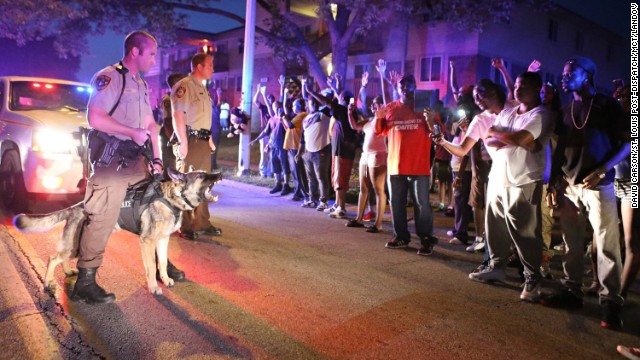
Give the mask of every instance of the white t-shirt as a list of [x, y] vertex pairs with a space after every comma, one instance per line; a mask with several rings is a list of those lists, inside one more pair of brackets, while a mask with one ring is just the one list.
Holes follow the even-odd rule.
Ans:
[[[545, 166], [545, 151], [530, 152], [519, 146], [507, 146], [498, 149], [488, 146], [493, 162], [489, 176], [489, 187], [520, 186], [542, 180]], [[523, 114], [518, 114], [518, 107], [505, 109], [497, 116], [493, 125], [496, 129], [514, 132], [524, 130], [530, 132], [541, 144], [543, 149], [547, 146], [551, 133], [552, 127], [548, 125], [550, 119], [549, 114], [545, 107], [539, 106]]]
[[[452, 157], [450, 163], [453, 172], [458, 172], [460, 171], [460, 167], [462, 160], [462, 158], [452, 154]], [[451, 142], [452, 144], [459, 145], [462, 141], [462, 140], [465, 136], [466, 133], [464, 131], [460, 130], [460, 134], [455, 136], [454, 137]], [[471, 171], [471, 161], [467, 161], [466, 168], [462, 170], [464, 171]]]
[[375, 133], [375, 129], [373, 121], [368, 121], [363, 127], [363, 133], [365, 134], [363, 144], [363, 152], [368, 153], [387, 152], [387, 149], [385, 141], [385, 136], [377, 136]]

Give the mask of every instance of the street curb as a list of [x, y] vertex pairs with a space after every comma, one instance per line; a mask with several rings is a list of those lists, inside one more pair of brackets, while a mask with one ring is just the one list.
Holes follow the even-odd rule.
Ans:
[[[25, 253], [35, 253], [32, 247], [24, 242], [14, 238], [5, 232], [5, 236], [11, 237], [0, 243], [0, 273], [4, 274], [3, 283], [0, 293], [2, 311], [10, 314], [2, 321], [9, 322], [21, 340], [28, 354], [22, 354], [18, 357], [37, 359], [53, 359], [62, 358], [59, 349], [59, 343], [54, 339], [42, 314], [34, 302], [20, 274], [19, 266], [24, 269], [25, 275], [33, 279], [34, 275], [25, 264], [14, 264], [9, 251], [14, 252], [8, 243], [13, 238]], [[17, 255], [17, 261], [24, 262]]]

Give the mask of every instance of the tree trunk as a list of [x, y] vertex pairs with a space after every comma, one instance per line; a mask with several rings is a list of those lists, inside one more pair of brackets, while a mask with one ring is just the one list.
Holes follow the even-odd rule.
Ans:
[[332, 58], [333, 72], [339, 74], [342, 80], [342, 88], [345, 89], [346, 87], [346, 78], [348, 62], [348, 47], [332, 39]]

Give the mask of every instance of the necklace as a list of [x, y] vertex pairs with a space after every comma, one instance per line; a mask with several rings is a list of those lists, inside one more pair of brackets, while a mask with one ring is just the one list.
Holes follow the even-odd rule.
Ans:
[[586, 125], [589, 118], [595, 96], [593, 96], [590, 103], [589, 109], [587, 113], [586, 117], [582, 125], [583, 126], [578, 126], [575, 121], [574, 112], [574, 104], [575, 100], [572, 100], [571, 109], [571, 115], [572, 121], [574, 125], [578, 130], [582, 130]]

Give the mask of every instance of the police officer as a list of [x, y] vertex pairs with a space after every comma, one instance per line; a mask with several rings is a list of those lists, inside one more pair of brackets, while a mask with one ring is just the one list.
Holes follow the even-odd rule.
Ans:
[[[160, 146], [162, 154], [162, 159], [164, 167], [166, 168], [170, 167], [175, 169], [176, 165], [175, 158], [172, 147], [169, 143], [169, 141], [173, 134], [173, 121], [172, 119], [173, 115], [170, 96], [170, 92], [165, 94], [162, 100], [161, 105], [163, 112], [163, 121], [162, 128], [160, 131]], [[167, 79], [167, 83], [170, 89], [180, 80], [185, 77], [182, 73], [171, 73]]]
[[[178, 82], [172, 89], [171, 99], [173, 111], [174, 131], [178, 139], [178, 143], [174, 145], [174, 150], [177, 160], [177, 164], [184, 173], [192, 166], [197, 170], [211, 171], [210, 153], [216, 149], [211, 138], [212, 102], [207, 89], [203, 83], [211, 78], [213, 71], [213, 56], [202, 53], [198, 53], [192, 57], [190, 75]], [[195, 210], [183, 212], [180, 237], [194, 241], [197, 237], [196, 231], [202, 231], [209, 235], [221, 235], [221, 230], [210, 223], [210, 216], [207, 202], [202, 202]]]
[[[96, 73], [92, 80], [93, 91], [89, 101], [87, 116], [89, 125], [94, 129], [123, 140], [132, 140], [141, 147], [150, 137], [155, 159], [160, 154], [157, 142], [158, 132], [153, 117], [149, 99], [149, 89], [141, 74], [148, 71], [155, 63], [157, 44], [155, 38], [146, 32], [136, 31], [126, 36], [124, 44], [124, 58], [117, 64], [112, 65]], [[95, 282], [96, 271], [101, 264], [109, 236], [114, 228], [127, 187], [146, 178], [148, 174], [143, 156], [139, 155], [134, 159], [128, 159], [126, 164], [115, 160], [104, 166], [95, 166], [87, 186], [84, 206], [87, 213], [87, 219], [83, 226], [79, 242], [78, 277], [71, 295], [71, 301], [84, 301], [90, 304], [99, 303], [109, 303], [115, 301], [115, 294], [108, 293]], [[159, 160], [153, 165], [156, 171], [163, 170]]]

